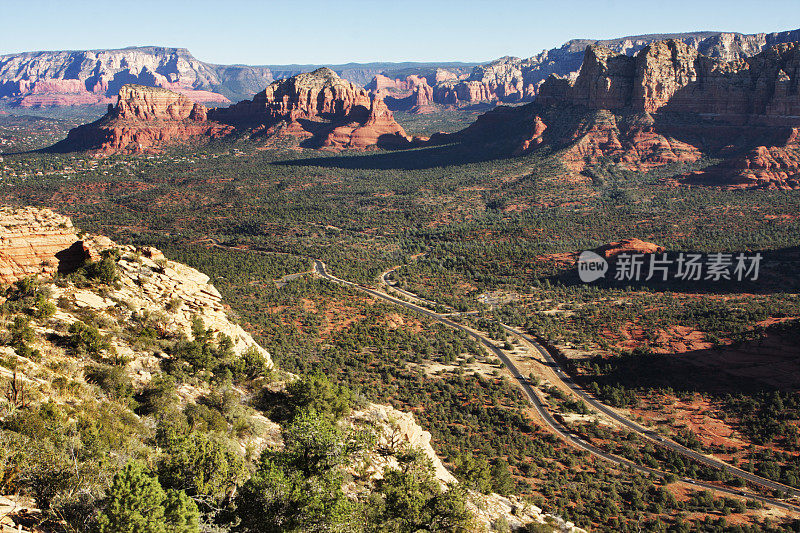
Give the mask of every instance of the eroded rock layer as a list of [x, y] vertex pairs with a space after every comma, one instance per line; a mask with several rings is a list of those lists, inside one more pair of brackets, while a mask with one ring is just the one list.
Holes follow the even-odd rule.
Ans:
[[60, 264], [64, 268], [75, 263], [80, 264], [86, 256], [69, 218], [58, 215], [47, 209], [40, 210], [32, 208], [18, 209], [7, 207], [0, 207], [0, 283], [9, 284], [30, 276], [43, 275], [51, 275], [57, 272]]

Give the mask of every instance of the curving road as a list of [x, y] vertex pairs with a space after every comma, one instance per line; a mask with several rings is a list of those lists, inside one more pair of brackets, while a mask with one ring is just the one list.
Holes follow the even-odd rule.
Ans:
[[[609, 454], [575, 435], [567, 428], [553, 417], [535, 390], [510, 359], [490, 339], [471, 329], [427, 308], [391, 296], [385, 293], [338, 278], [328, 273], [324, 262], [314, 259], [314, 272], [322, 278], [342, 285], [349, 286], [383, 300], [413, 310], [469, 335], [496, 355], [512, 374], [545, 424], [563, 440], [604, 460], [644, 473], [664, 477], [664, 473], [658, 470], [636, 464], [628, 460]], [[507, 330], [523, 338], [537, 348], [553, 367], [558, 378], [586, 402], [605, 414], [613, 418], [638, 434], [659, 445], [667, 447], [681, 454], [714, 467], [724, 469], [733, 475], [761, 486], [794, 494], [799, 494], [796, 490], [749, 473], [705, 456], [671, 441], [666, 440], [622, 416], [600, 403], [580, 389], [564, 372], [549, 352], [532, 338], [506, 325], [501, 325]], [[791, 511], [800, 513], [800, 506], [740, 490], [731, 489], [702, 481], [684, 478], [683, 481], [698, 487], [736, 496], [742, 496]], [[434, 306], [439, 304], [420, 298], [414, 294], [396, 287], [391, 287], [404, 295]], [[386, 278], [394, 269], [383, 274], [381, 278], [388, 285]]]
[[792, 496], [800, 496], [800, 491], [791, 487], [756, 475], [721, 461], [695, 451], [670, 440], [663, 438], [653, 431], [642, 426], [623, 416], [611, 408], [595, 399], [570, 378], [566, 374], [547, 348], [543, 346], [533, 338], [512, 327], [501, 323], [502, 327], [511, 333], [519, 336], [531, 344], [541, 353], [545, 360], [555, 371], [558, 379], [585, 402], [592, 407], [648, 440], [658, 445], [669, 449], [711, 467], [719, 469], [752, 483], [772, 490], [784, 492]]

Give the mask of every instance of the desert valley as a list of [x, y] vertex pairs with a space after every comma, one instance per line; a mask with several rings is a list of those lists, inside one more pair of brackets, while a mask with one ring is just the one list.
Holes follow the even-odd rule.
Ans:
[[523, 59], [507, 56], [489, 62], [457, 61], [230, 65], [201, 61], [185, 48], [159, 46], [0, 54], [0, 523], [0, 532], [208, 533], [237, 532], [800, 532], [800, 59], [800, 30], [756, 33], [705, 31], [572, 40]]

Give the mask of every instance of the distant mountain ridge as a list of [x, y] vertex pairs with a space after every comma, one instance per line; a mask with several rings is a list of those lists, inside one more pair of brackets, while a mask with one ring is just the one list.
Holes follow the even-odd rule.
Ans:
[[[129, 83], [161, 87], [182, 93], [196, 101], [218, 105], [226, 104], [251, 97], [274, 81], [319, 68], [324, 65], [268, 65], [260, 66], [211, 64], [198, 60], [187, 49], [152, 46], [102, 50], [25, 52], [0, 56], [0, 100], [12, 105], [24, 107], [41, 107], [114, 103], [120, 88]], [[444, 66], [460, 72], [469, 70], [475, 63], [407, 63], [352, 63], [329, 66], [340, 76], [362, 86], [378, 73], [395, 69], [428, 69]]]
[[606, 40], [576, 39], [524, 59], [508, 56], [483, 64], [464, 62], [400, 62], [349, 63], [337, 65], [307, 64], [275, 65], [223, 65], [200, 61], [184, 48], [149, 46], [94, 50], [25, 52], [0, 56], [0, 104], [24, 107], [44, 107], [114, 103], [120, 88], [129, 83], [163, 87], [183, 94], [195, 101], [217, 106], [250, 98], [274, 81], [327, 66], [341, 77], [361, 86], [388, 85], [376, 77], [389, 78], [396, 87], [384, 91], [383, 96], [393, 95], [387, 102], [392, 109], [435, 110], [429, 105], [467, 106], [483, 102], [493, 103], [529, 101], [535, 98], [539, 87], [551, 74], [572, 78], [576, 78], [587, 45], [599, 45], [621, 54], [632, 55], [653, 42], [668, 39], [684, 42], [704, 55], [728, 61], [752, 56], [773, 45], [800, 40], [800, 29], [782, 32], [750, 34], [705, 31], [684, 33], [629, 36]]

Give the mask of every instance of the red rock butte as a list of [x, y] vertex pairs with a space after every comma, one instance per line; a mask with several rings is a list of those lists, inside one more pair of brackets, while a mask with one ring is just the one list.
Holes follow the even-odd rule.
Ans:
[[646, 254], [663, 253], [666, 249], [659, 245], [636, 238], [631, 238], [609, 243], [596, 248], [597, 253], [608, 259], [624, 253], [629, 254]]
[[168, 145], [188, 141], [203, 141], [227, 136], [236, 131], [245, 131], [268, 142], [277, 137], [293, 137], [304, 147], [334, 150], [349, 149], [361, 150], [378, 147], [394, 147], [407, 145], [410, 141], [381, 98], [354, 84], [342, 79], [327, 67], [309, 73], [300, 74], [271, 84], [251, 100], [246, 100], [226, 108], [208, 109], [181, 94], [162, 88], [127, 85], [120, 90], [116, 107], [110, 106], [107, 114], [98, 121], [73, 129], [65, 140], [55, 146], [56, 150], [88, 150], [104, 153], [131, 153], [158, 152]]

